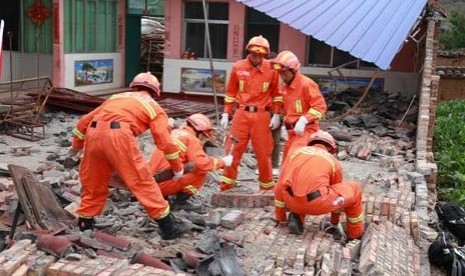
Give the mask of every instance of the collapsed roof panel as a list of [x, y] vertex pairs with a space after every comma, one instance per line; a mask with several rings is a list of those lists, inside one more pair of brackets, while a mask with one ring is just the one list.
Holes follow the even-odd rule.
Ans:
[[403, 44], [427, 4], [427, 0], [414, 0], [410, 1], [398, 0], [380, 0], [376, 1], [356, 0], [349, 1], [339, 0], [324, 1], [320, 0], [295, 0], [291, 1], [271, 0], [237, 0], [237, 1], [277, 19], [302, 32], [341, 50], [346, 51], [356, 57], [368, 62], [372, 62], [382, 69], [387, 70], [396, 54]]

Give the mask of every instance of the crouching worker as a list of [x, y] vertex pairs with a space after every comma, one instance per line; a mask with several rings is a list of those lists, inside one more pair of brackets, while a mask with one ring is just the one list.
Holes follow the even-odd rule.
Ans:
[[308, 146], [294, 148], [290, 153], [282, 168], [280, 177], [275, 188], [275, 218], [280, 222], [286, 222], [286, 208], [289, 208], [288, 226], [291, 233], [302, 234], [306, 215], [321, 215], [331, 212], [330, 221], [333, 227], [327, 227], [335, 229], [338, 224], [341, 212], [345, 212], [347, 221], [346, 225], [348, 238], [353, 239], [361, 238], [364, 232], [364, 215], [363, 211], [360, 184], [354, 181], [343, 181], [343, 173], [341, 165], [333, 155], [338, 151], [335, 139], [327, 132], [320, 130], [311, 135]]
[[153, 98], [160, 95], [160, 85], [156, 77], [148, 72], [136, 75], [130, 85], [132, 91], [113, 95], [98, 107], [80, 119], [73, 131], [74, 136], [71, 149], [68, 154], [69, 158], [75, 156], [80, 150], [84, 149], [79, 171], [80, 180], [82, 185], [81, 202], [77, 212], [80, 215], [78, 225], [81, 231], [94, 228], [94, 217], [102, 213], [108, 194], [109, 181], [113, 171], [117, 172], [147, 212], [148, 216], [158, 223], [160, 230], [160, 234], [163, 239], [176, 239], [189, 230], [187, 225], [171, 216], [169, 204], [164, 198], [150, 171], [148, 164], [140, 151], [136, 137], [149, 128], [156, 145], [163, 153], [176, 175], [180, 177], [183, 173], [183, 167], [179, 155], [180, 149], [172, 140], [168, 123], [168, 116]]
[[[204, 184], [208, 172], [223, 168], [232, 164], [233, 159], [232, 155], [228, 155], [221, 158], [210, 157], [205, 152], [203, 148], [203, 144], [212, 137], [214, 129], [211, 120], [206, 116], [202, 114], [193, 114], [186, 119], [185, 123], [180, 128], [173, 130], [171, 136], [180, 149], [180, 158], [183, 164], [192, 163], [194, 168], [179, 178], [166, 180], [159, 180], [158, 183], [161, 191], [164, 197], [175, 196], [171, 203], [172, 210], [178, 210], [182, 209], [187, 211], [202, 212], [204, 206], [193, 204], [187, 200], [195, 195]], [[157, 181], [157, 176], [162, 174], [159, 172], [169, 169], [169, 163], [162, 151], [155, 147], [151, 154], [149, 164], [152, 173]]]

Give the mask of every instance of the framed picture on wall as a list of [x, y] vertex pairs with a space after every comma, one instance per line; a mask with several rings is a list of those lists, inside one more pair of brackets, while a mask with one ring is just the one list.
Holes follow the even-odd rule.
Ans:
[[[326, 76], [306, 75], [318, 84], [322, 93], [326, 94], [330, 92], [341, 92], [349, 90], [363, 92], [369, 84], [371, 79], [363, 77], [332, 77]], [[384, 78], [376, 78], [370, 88], [370, 92], [383, 92], [384, 88]]]
[[209, 69], [185, 68], [181, 68], [181, 91], [186, 92], [202, 92], [213, 93], [212, 86], [213, 82], [216, 92], [217, 93], [225, 93], [226, 70], [214, 70], [213, 79], [212, 78], [211, 70]]
[[96, 84], [113, 83], [113, 59], [106, 59], [104, 60], [85, 60], [75, 61], [74, 68], [74, 78], [75, 86], [96, 85]]

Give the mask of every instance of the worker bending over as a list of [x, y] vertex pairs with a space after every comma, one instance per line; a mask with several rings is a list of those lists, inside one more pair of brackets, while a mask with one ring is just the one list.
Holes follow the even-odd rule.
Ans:
[[155, 220], [160, 228], [160, 234], [163, 239], [173, 239], [179, 237], [185, 232], [189, 230], [185, 224], [175, 219], [171, 214], [168, 202], [164, 199], [159, 187], [155, 182], [149, 167], [144, 157], [140, 151], [136, 137], [148, 129], [151, 131], [155, 144], [164, 154], [176, 176], [180, 177], [183, 173], [183, 167], [179, 155], [179, 147], [173, 142], [168, 125], [168, 116], [153, 98], [160, 95], [160, 84], [155, 76], [149, 72], [136, 75], [130, 85], [132, 92], [119, 93], [112, 96], [95, 109], [81, 118], [73, 131], [74, 136], [68, 156], [73, 158], [80, 150], [84, 149], [79, 171], [80, 180], [82, 185], [81, 202], [77, 212], [79, 216], [78, 224], [81, 231], [93, 229], [94, 217], [102, 213], [108, 194], [108, 183], [113, 171], [117, 172], [124, 181], [129, 189], [145, 209], [149, 217]]
[[[188, 211], [202, 211], [202, 206], [194, 204], [186, 200], [197, 194], [199, 190], [203, 185], [207, 176], [208, 172], [217, 170], [231, 165], [233, 160], [232, 155], [228, 155], [221, 158], [210, 157], [205, 152], [203, 148], [203, 144], [212, 137], [214, 130], [212, 123], [208, 117], [202, 114], [193, 114], [186, 119], [185, 124], [179, 128], [172, 131], [172, 137], [174, 142], [180, 149], [180, 159], [183, 164], [189, 163], [193, 164], [193, 170], [184, 174], [181, 178], [171, 179], [164, 181], [158, 183], [163, 196], [167, 197], [175, 195], [175, 199], [171, 203], [171, 208], [174, 210], [182, 209]], [[152, 174], [169, 169], [170, 165], [163, 152], [157, 148], [154, 148], [150, 157], [149, 164]]]
[[360, 184], [354, 181], [343, 181], [343, 173], [340, 163], [333, 155], [337, 152], [336, 140], [328, 133], [320, 130], [311, 135], [307, 146], [294, 148], [283, 165], [279, 179], [275, 189], [275, 218], [280, 222], [286, 222], [286, 208], [290, 210], [288, 225], [291, 233], [302, 234], [306, 215], [322, 215], [331, 212], [330, 222], [334, 227], [338, 224], [341, 212], [345, 212], [347, 222], [346, 224], [347, 234], [350, 239], [356, 239], [361, 238], [364, 232], [364, 215], [363, 211]]

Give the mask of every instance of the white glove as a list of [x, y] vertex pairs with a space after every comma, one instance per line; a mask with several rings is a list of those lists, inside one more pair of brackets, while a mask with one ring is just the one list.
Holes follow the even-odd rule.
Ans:
[[233, 157], [232, 155], [228, 155], [223, 157], [222, 158], [223, 162], [224, 160], [225, 166], [231, 166], [231, 165], [233, 161]]
[[173, 180], [174, 180], [178, 179], [182, 177], [184, 173], [184, 169], [180, 170], [182, 171], [174, 172]]
[[289, 139], [288, 134], [288, 132], [286, 128], [284, 127], [286, 126], [282, 126], [281, 129], [280, 136], [282, 140], [287, 141]]
[[273, 114], [272, 118], [271, 118], [269, 127], [273, 130], [279, 127], [281, 119], [280, 121], [280, 115], [276, 113], [274, 114]]
[[168, 119], [168, 125], [172, 130], [175, 126], [175, 122], [176, 123], [175, 119], [174, 119], [170, 117]]
[[307, 126], [308, 120], [304, 117], [306, 116], [300, 116], [300, 117], [296, 123], [294, 127], [294, 132], [298, 135], [302, 136], [304, 132], [305, 128], [306, 124]]
[[223, 113], [222, 116], [220, 124], [223, 129], [227, 129], [229, 121], [229, 115], [227, 113]]

